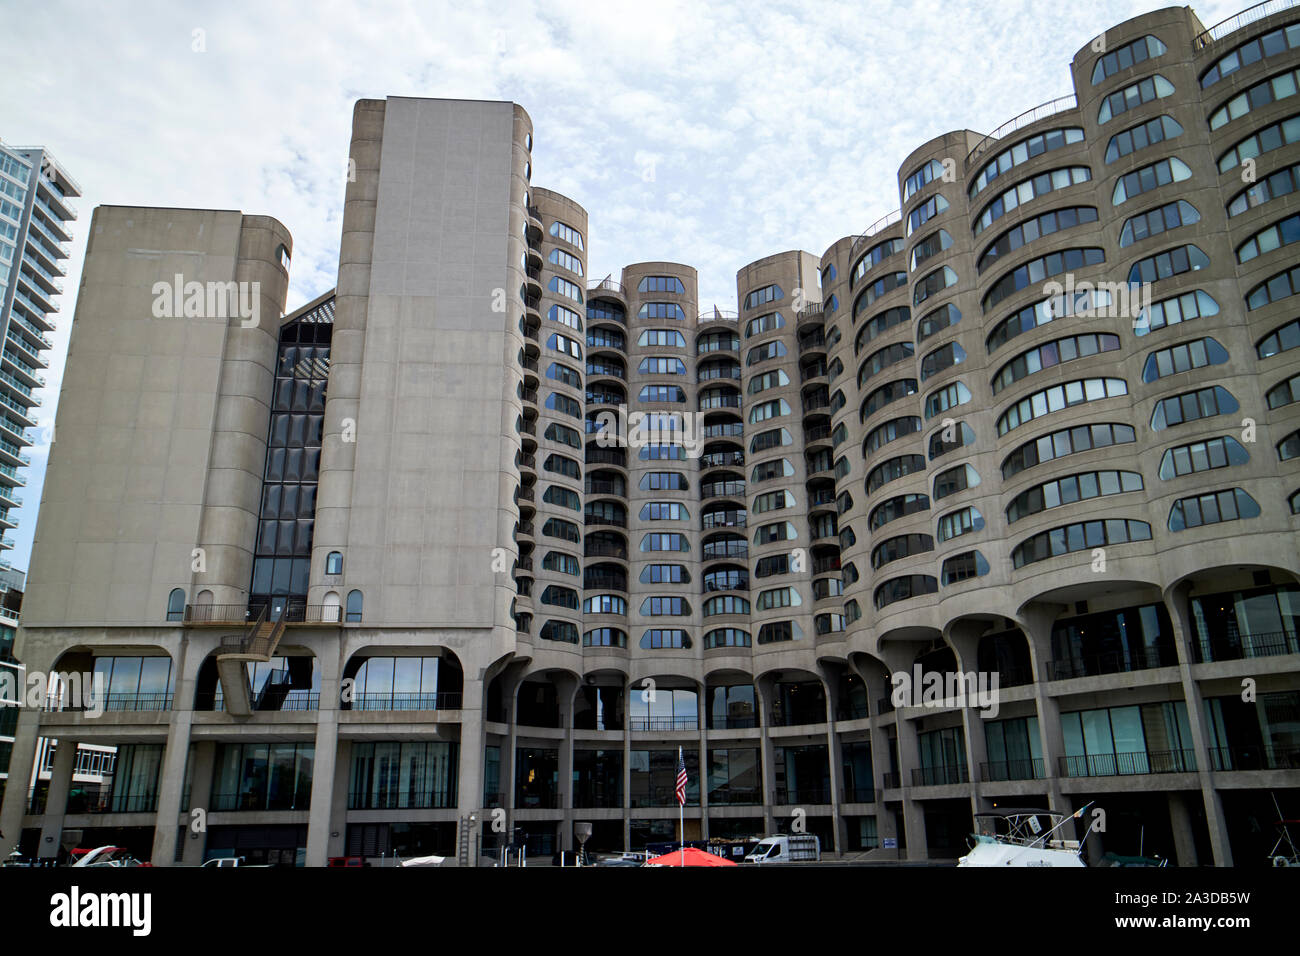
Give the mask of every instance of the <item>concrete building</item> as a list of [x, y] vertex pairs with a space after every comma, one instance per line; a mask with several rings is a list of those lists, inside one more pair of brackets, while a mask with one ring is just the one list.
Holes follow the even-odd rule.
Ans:
[[[235, 853], [280, 864], [438, 852], [467, 862], [521, 831], [533, 855], [573, 846], [576, 821], [594, 825], [590, 845], [609, 850], [675, 838], [677, 748], [688, 764], [687, 838], [738, 837], [803, 825], [837, 853], [938, 860], [961, 853], [973, 814], [1009, 804], [1105, 810], [1105, 831], [1089, 833], [1089, 854], [1153, 852], [1182, 863], [1263, 863], [1274, 798], [1292, 816], [1300, 795], [1300, 586], [1296, 271], [1300, 13], [1268, 4], [1207, 31], [1189, 8], [1164, 9], [1113, 27], [1073, 58], [1075, 96], [1031, 110], [988, 135], [954, 131], [919, 147], [899, 168], [900, 211], [825, 251], [774, 254], [739, 270], [736, 313], [700, 308], [694, 267], [656, 260], [589, 282], [586, 210], [531, 183], [532, 121], [515, 104], [393, 98], [356, 104], [337, 289], [283, 318], [290, 238], [276, 221], [232, 212], [99, 207], [94, 218], [20, 638], [29, 670], [106, 674], [109, 709], [93, 719], [82, 701], [18, 714], [13, 765], [28, 774], [40, 735], [119, 748], [112, 795], [101, 814], [78, 813], [66, 802], [74, 752], [57, 749], [43, 813], [10, 788], [0, 828], [48, 857], [65, 827], [130, 844], [161, 865]], [[897, 675], [998, 680], [995, 701], [895, 696]], [[261, 315], [189, 301], [188, 283], [245, 283]], [[610, 441], [620, 405], [656, 432]]]
[[42, 402], [32, 393], [46, 385], [41, 371], [49, 366], [43, 354], [53, 346], [48, 334], [54, 331], [59, 298], [72, 236], [69, 225], [78, 215], [70, 200], [81, 195], [80, 188], [58, 161], [43, 147], [12, 147], [0, 141], [0, 328], [5, 336], [0, 354], [0, 465], [0, 571], [10, 568], [1, 555], [15, 545], [6, 532], [16, 527], [16, 517], [10, 514], [22, 505], [22, 497], [15, 491], [26, 484], [20, 470], [30, 463], [30, 456], [21, 449], [33, 445], [36, 411]]

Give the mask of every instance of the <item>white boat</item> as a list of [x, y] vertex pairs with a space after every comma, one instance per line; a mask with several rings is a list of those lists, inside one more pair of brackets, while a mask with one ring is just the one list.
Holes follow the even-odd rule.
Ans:
[[1068, 821], [1080, 818], [1087, 806], [1073, 813], [1044, 810], [1008, 810], [996, 813], [976, 814], [975, 819], [977, 832], [973, 835], [974, 845], [969, 853], [958, 860], [958, 867], [1084, 867], [1081, 842], [1056, 835]]

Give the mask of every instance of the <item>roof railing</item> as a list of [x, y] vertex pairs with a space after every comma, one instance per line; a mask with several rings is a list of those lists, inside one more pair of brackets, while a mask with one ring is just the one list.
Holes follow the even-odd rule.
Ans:
[[1195, 49], [1200, 50], [1242, 28], [1257, 21], [1300, 4], [1300, 0], [1266, 0], [1247, 8], [1200, 33], [1194, 40]]
[[902, 218], [901, 207], [900, 208], [880, 218], [863, 232], [856, 237], [851, 245], [850, 254], [860, 245], [896, 223], [901, 222]]
[[1020, 114], [1002, 125], [984, 137], [967, 155], [964, 166], [967, 171], [975, 159], [993, 144], [1007, 135], [1045, 118], [1064, 111], [1077, 108], [1077, 98], [1073, 93], [1046, 102]]

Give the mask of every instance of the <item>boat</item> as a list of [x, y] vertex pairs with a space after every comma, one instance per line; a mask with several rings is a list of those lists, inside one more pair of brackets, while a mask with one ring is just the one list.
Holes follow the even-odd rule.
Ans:
[[1087, 806], [1073, 813], [1036, 809], [1013, 809], [975, 815], [976, 833], [972, 835], [973, 845], [969, 853], [958, 860], [957, 867], [1085, 867], [1080, 840], [1067, 839], [1058, 833], [1068, 821], [1081, 818]]

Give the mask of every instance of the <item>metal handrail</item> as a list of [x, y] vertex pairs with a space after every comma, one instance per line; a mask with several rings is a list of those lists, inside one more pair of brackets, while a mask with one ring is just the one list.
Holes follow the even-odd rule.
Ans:
[[591, 282], [587, 283], [587, 292], [594, 292], [605, 291], [614, 292], [625, 297], [626, 291], [622, 283], [612, 279], [605, 279], [597, 282]]
[[1300, 4], [1300, 0], [1263, 0], [1265, 1], [1251, 6], [1203, 31], [1194, 40], [1195, 49], [1200, 50], [1245, 26]]
[[893, 224], [901, 222], [902, 218], [902, 212], [900, 208], [880, 218], [862, 233], [855, 237], [850, 249], [850, 259], [858, 246]]
[[975, 158], [987, 149], [989, 145], [1005, 136], [1037, 121], [1070, 109], [1076, 109], [1078, 105], [1077, 98], [1074, 93], [1045, 102], [1022, 113], [1003, 124], [983, 138], [968, 154], [963, 167], [968, 171]]

